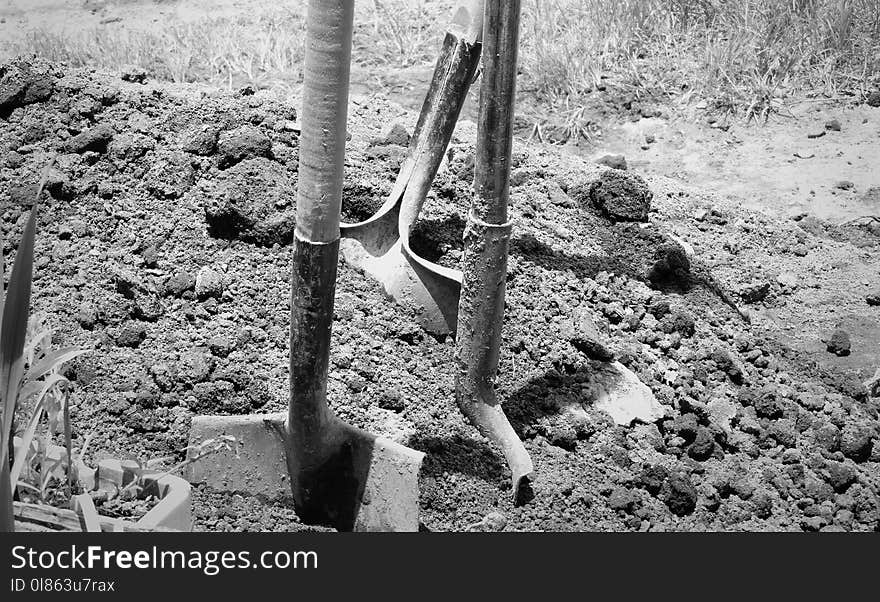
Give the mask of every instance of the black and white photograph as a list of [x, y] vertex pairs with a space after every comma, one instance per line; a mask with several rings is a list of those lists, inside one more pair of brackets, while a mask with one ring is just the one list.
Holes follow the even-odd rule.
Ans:
[[[68, 585], [30, 577], [66, 565], [28, 547], [104, 540], [122, 549], [139, 538], [222, 533], [284, 533], [284, 542], [328, 532], [411, 532], [408, 546], [439, 532], [465, 534], [457, 547], [509, 533], [867, 533], [880, 531], [880, 0], [0, 0], [0, 532], [17, 546], [3, 564], [35, 573], [3, 582], [3, 591], [60, 592]], [[162, 551], [116, 552], [115, 561], [162, 568]], [[328, 545], [357, 545], [358, 537], [321, 536]]]

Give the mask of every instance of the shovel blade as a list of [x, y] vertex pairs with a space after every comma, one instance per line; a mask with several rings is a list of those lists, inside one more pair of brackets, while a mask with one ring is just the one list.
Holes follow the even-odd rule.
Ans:
[[361, 437], [366, 436], [364, 442], [372, 447], [369, 460], [363, 493], [360, 498], [360, 506], [354, 517], [354, 531], [365, 532], [377, 532], [398, 531], [417, 532], [419, 527], [418, 512], [418, 474], [424, 454], [383, 438], [373, 438], [362, 432]]
[[[318, 482], [324, 484], [315, 489], [316, 497], [310, 500], [309, 516], [300, 516], [307, 522], [329, 523], [341, 530], [368, 531], [418, 531], [418, 474], [424, 454], [386, 439], [380, 438], [346, 425], [344, 447], [352, 453], [340, 455], [348, 459], [325, 466]], [[263, 496], [269, 499], [290, 499], [292, 495], [287, 456], [289, 448], [284, 439], [286, 414], [238, 416], [198, 416], [193, 418], [190, 434], [190, 445], [197, 445], [207, 439], [227, 435], [234, 436], [240, 444], [239, 455], [219, 453], [204, 457], [186, 466], [185, 478], [193, 483], [203, 483], [213, 490]], [[355, 487], [337, 487], [332, 484], [354, 480]], [[332, 499], [318, 499], [322, 495], [332, 495]]]
[[342, 238], [340, 250], [348, 263], [381, 283], [385, 292], [401, 306], [413, 312], [419, 325], [433, 335], [447, 335], [456, 332], [458, 306], [461, 284], [459, 272], [437, 266], [406, 252], [399, 240], [382, 254], [372, 254], [355, 238]]

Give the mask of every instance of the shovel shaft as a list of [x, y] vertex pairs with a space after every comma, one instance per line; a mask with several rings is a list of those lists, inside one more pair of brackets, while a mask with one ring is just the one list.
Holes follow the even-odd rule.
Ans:
[[416, 220], [441, 163], [451, 138], [478, 66], [481, 54], [482, 14], [482, 0], [462, 4], [448, 28], [415, 129], [407, 160], [400, 172], [406, 183], [400, 214], [401, 235], [405, 237]]
[[353, 20], [354, 0], [309, 0], [307, 19], [307, 37], [304, 72], [304, 88], [302, 108], [302, 126], [299, 151], [299, 179], [297, 195], [296, 228], [302, 239], [313, 242], [331, 242], [339, 238], [339, 226], [343, 177]]
[[473, 201], [464, 236], [465, 247], [462, 262], [463, 281], [459, 306], [456, 352], [456, 400], [462, 412], [479, 431], [500, 447], [511, 469], [514, 495], [517, 501], [521, 482], [533, 472], [532, 460], [501, 409], [494, 390], [498, 366], [504, 306], [506, 271], [511, 227], [507, 220], [507, 208], [519, 12], [519, 1], [487, 0], [484, 39], [485, 63], [481, 90]]
[[292, 442], [298, 449], [297, 457], [304, 463], [316, 457], [315, 453], [324, 443], [324, 435], [333, 419], [327, 403], [327, 382], [333, 309], [338, 260], [339, 240], [324, 244], [305, 241], [296, 232], [294, 244], [295, 259], [292, 276], [290, 360], [290, 398], [288, 426]]
[[302, 130], [300, 142], [297, 220], [294, 244], [291, 290], [290, 385], [289, 426], [294, 455], [303, 465], [319, 460], [317, 452], [325, 445], [333, 418], [328, 407], [326, 393], [331, 331], [339, 245], [339, 225], [345, 148], [347, 105], [353, 19], [353, 0], [310, 0], [308, 10]]
[[509, 422], [497, 400], [494, 388], [498, 367], [505, 293], [506, 266], [511, 230], [510, 224], [492, 225], [481, 221], [471, 212], [465, 231], [465, 250], [462, 263], [463, 279], [459, 308], [457, 331], [455, 392], [457, 404], [462, 412], [477, 429], [500, 448], [510, 467], [515, 500], [519, 499], [520, 483], [533, 472], [533, 465], [526, 449]]
[[480, 111], [478, 123], [478, 143], [476, 151], [474, 188], [475, 192], [474, 212], [479, 219], [489, 223], [502, 224], [507, 221], [507, 205], [509, 193], [509, 179], [516, 82], [520, 9], [520, 0], [487, 0], [484, 22], [483, 47], [484, 58], [483, 79], [480, 94]]

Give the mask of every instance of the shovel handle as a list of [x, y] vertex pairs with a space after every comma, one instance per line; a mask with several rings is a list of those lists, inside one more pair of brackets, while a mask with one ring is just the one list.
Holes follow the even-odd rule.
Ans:
[[407, 159], [402, 167], [395, 188], [401, 190], [402, 197], [398, 228], [403, 243], [409, 254], [409, 231], [416, 222], [451, 139], [480, 60], [485, 0], [466, 0], [459, 5], [447, 29], [443, 44], [435, 66], [434, 73], [417, 122]]
[[[346, 134], [347, 108], [354, 0], [310, 0], [308, 6], [302, 125], [300, 144], [296, 226], [291, 283], [290, 384], [289, 426], [294, 456], [305, 465], [319, 461], [332, 420], [326, 397], [330, 344], [339, 243], [339, 228]], [[294, 471], [294, 495], [298, 496]]]
[[309, 0], [307, 17], [307, 37], [304, 66], [304, 85], [299, 160], [299, 179], [297, 195], [296, 230], [302, 240], [318, 243], [329, 243], [338, 240], [342, 193], [353, 22], [354, 0]]
[[509, 195], [509, 182], [518, 52], [518, 41], [521, 0], [488, 0], [484, 21], [483, 48], [483, 80], [480, 96], [480, 112], [478, 122], [478, 144], [476, 149], [474, 186], [475, 196], [473, 209], [479, 219], [487, 223], [502, 224], [507, 221], [507, 207]]
[[510, 467], [515, 501], [520, 501], [520, 485], [533, 474], [533, 465], [526, 449], [502, 410], [494, 389], [497, 374], [503, 319], [507, 263], [511, 226], [507, 221], [508, 195], [520, 4], [520, 0], [486, 0], [483, 41], [484, 67], [481, 89], [473, 200], [464, 237], [465, 246], [462, 261], [463, 276], [457, 324], [455, 389], [457, 404], [464, 414], [477, 429], [501, 448]]

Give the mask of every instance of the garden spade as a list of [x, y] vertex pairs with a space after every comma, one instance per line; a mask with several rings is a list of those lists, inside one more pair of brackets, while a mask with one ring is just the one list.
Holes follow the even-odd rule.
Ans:
[[327, 379], [340, 234], [339, 227], [342, 191], [354, 0], [309, 0], [303, 104], [292, 277], [290, 359], [290, 399], [287, 417], [205, 417], [194, 420], [191, 438], [233, 435], [243, 443], [240, 457], [192, 463], [191, 477], [220, 489], [238, 489], [274, 497], [283, 491], [289, 473], [288, 495], [291, 490], [297, 512], [304, 522], [326, 524], [341, 530], [385, 531], [392, 530], [414, 531], [418, 529], [418, 473], [424, 454], [362, 431], [338, 419], [327, 405]]
[[361, 223], [341, 224], [342, 241], [341, 248], [346, 261], [378, 280], [397, 302], [414, 310], [418, 321], [428, 331], [439, 335], [455, 332], [461, 279], [461, 272], [431, 262], [415, 253], [410, 245], [410, 232], [417, 219], [450, 140], [480, 60], [483, 11], [483, 0], [474, 0], [460, 6], [447, 30], [442, 47], [408, 152], [391, 193], [377, 213]]
[[455, 391], [458, 407], [481, 433], [500, 447], [511, 469], [514, 500], [521, 501], [522, 486], [533, 472], [533, 465], [527, 451], [506, 417], [496, 397], [494, 387], [498, 366], [504, 305], [508, 250], [512, 227], [507, 216], [520, 6], [520, 0], [486, 0], [483, 79], [481, 84], [473, 198], [464, 233], [463, 276], [457, 326]]

